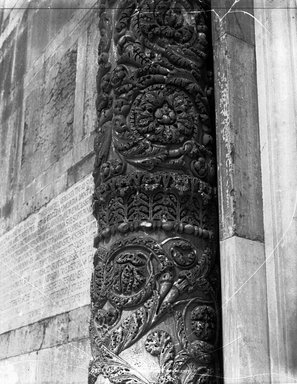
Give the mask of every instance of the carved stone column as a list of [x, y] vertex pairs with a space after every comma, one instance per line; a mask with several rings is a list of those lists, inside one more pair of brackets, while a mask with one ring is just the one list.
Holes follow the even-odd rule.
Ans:
[[94, 214], [98, 222], [98, 234], [95, 240], [94, 270], [91, 289], [92, 312], [90, 326], [90, 334], [93, 358], [89, 372], [89, 383], [103, 382], [136, 384], [152, 383], [173, 384], [216, 383], [219, 379], [219, 343], [218, 284], [216, 187], [213, 129], [212, 76], [212, 60], [208, 5], [204, 0], [125, 0], [121, 1], [101, 1], [100, 16], [99, 70], [97, 80], [98, 133], [95, 144], [96, 158], [94, 173], [95, 189], [93, 202]]

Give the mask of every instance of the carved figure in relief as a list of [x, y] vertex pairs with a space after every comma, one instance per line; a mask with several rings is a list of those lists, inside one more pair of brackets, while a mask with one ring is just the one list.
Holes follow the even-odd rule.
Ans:
[[[96, 160], [94, 170], [95, 188], [93, 202], [93, 211], [98, 223], [98, 232], [95, 241], [94, 271], [91, 286], [91, 311], [90, 334], [93, 359], [90, 364], [89, 384], [95, 384], [100, 375], [115, 384], [162, 384], [185, 384], [218, 383], [219, 367], [217, 352], [219, 341], [219, 324], [217, 307], [218, 291], [216, 244], [217, 231], [214, 142], [210, 101], [212, 94], [208, 2], [203, 0], [137, 0], [109, 1], [101, 1], [100, 18], [99, 69], [97, 79], [98, 134], [95, 140]], [[143, 359], [149, 356], [159, 362], [159, 370], [150, 378], [144, 376], [131, 360], [124, 358], [126, 352], [140, 342], [143, 347]]]
[[[172, 349], [173, 359], [171, 363], [174, 382], [179, 383], [182, 375], [181, 368], [187, 365], [189, 361], [204, 372], [212, 372], [213, 351], [216, 340], [216, 318], [214, 308], [205, 304], [214, 303], [215, 293], [207, 278], [211, 269], [213, 256], [212, 251], [207, 247], [203, 250], [196, 249], [187, 241], [181, 238], [169, 238], [161, 245], [149, 237], [129, 237], [115, 243], [109, 252], [103, 248], [99, 248], [95, 260], [95, 270], [92, 287], [92, 296], [93, 316], [91, 322], [91, 334], [96, 358], [91, 367], [91, 371], [94, 378], [101, 374], [116, 383], [114, 376], [123, 365], [116, 356], [132, 345], [163, 319], [168, 314], [176, 309], [176, 332], [181, 350]], [[147, 336], [145, 343], [146, 350], [155, 356], [157, 352], [152, 349], [156, 335], [165, 335], [166, 331], [159, 331]], [[187, 309], [195, 302], [201, 304], [193, 309], [190, 316], [189, 330], [184, 324], [188, 319]], [[131, 308], [129, 315], [122, 320], [122, 311]], [[189, 293], [197, 291], [199, 296], [189, 298]], [[115, 370], [104, 371], [110, 364]], [[164, 350], [163, 345], [160, 340], [158, 348]], [[182, 313], [177, 310], [187, 305]], [[165, 339], [169, 340], [172, 336], [168, 335]], [[163, 382], [171, 382], [159, 379]], [[124, 367], [128, 366], [126, 361]]]

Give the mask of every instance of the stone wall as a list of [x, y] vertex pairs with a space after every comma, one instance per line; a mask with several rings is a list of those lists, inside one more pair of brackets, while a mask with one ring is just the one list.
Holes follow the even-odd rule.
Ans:
[[297, 281], [296, 277], [297, 263], [297, 193], [297, 174], [296, 170], [297, 158], [297, 106], [297, 78], [296, 73], [297, 51], [297, 19], [296, 2], [291, 0], [285, 1], [271, 0], [268, 5], [264, 0], [258, 0], [255, 15], [259, 21], [256, 26], [257, 72], [259, 95], [261, 162], [262, 166], [263, 180], [264, 234], [265, 245], [268, 317], [268, 332], [270, 348], [271, 378], [271, 383], [276, 384], [297, 382], [297, 370], [296, 366], [297, 356], [297, 300]]
[[92, 244], [96, 229], [91, 210], [93, 155], [93, 144], [96, 121], [95, 101], [96, 97], [97, 50], [99, 38], [98, 21], [98, 11], [95, 0], [49, 0], [23, 1], [5, 0], [0, 3], [0, 126], [0, 169], [1, 173], [0, 192], [0, 298], [1, 308], [0, 331], [0, 382], [5, 384], [28, 383], [86, 383], [90, 357], [88, 337], [89, 307], [89, 285], [93, 252]]
[[224, 384], [234, 383], [289, 384], [297, 381], [296, 360], [297, 356], [296, 319], [297, 310], [296, 299], [297, 290], [296, 275], [297, 263], [296, 216], [297, 164], [296, 107], [296, 62], [297, 58], [296, 19], [296, 0], [214, 0], [215, 14], [213, 18], [217, 128], [218, 181], [220, 218], [220, 249], [222, 292]]
[[263, 239], [263, 221], [262, 188], [257, 95], [256, 58], [253, 11], [253, 0], [242, 0], [236, 4], [231, 0], [220, 0], [215, 2], [217, 14], [213, 21], [214, 37], [214, 46], [217, 125], [218, 186], [219, 192], [220, 234], [220, 249], [222, 292], [223, 340], [224, 383], [269, 383], [269, 347], [267, 335], [267, 321], [265, 253]]

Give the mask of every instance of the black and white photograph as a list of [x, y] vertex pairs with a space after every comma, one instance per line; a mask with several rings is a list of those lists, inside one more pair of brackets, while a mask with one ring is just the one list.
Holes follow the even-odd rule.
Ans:
[[0, 384], [297, 384], [297, 0], [0, 0]]

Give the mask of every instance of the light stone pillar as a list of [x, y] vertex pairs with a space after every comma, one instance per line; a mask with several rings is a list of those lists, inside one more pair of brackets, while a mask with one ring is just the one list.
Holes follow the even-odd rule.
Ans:
[[221, 353], [220, 338], [219, 277], [217, 247], [216, 167], [213, 125], [214, 110], [212, 96], [212, 58], [209, 14], [206, 1], [186, 0], [125, 0], [121, 1], [101, 1], [100, 16], [99, 70], [97, 78], [98, 96], [98, 133], [95, 144], [96, 160], [94, 174], [95, 187], [94, 198], [94, 214], [98, 222], [98, 235], [95, 240], [94, 272], [91, 286], [92, 306], [90, 334], [93, 359], [90, 365], [89, 384], [105, 382], [134, 384], [155, 383], [165, 384], [216, 383], [220, 380], [219, 357]]
[[270, 371], [269, 360], [265, 257], [263, 239], [263, 219], [261, 171], [256, 74], [254, 30], [254, 19], [244, 12], [253, 12], [251, 0], [241, 1], [237, 4], [230, 0], [214, 0], [213, 5], [213, 36], [216, 114], [217, 120], [216, 125], [220, 229], [220, 253], [221, 267], [223, 340], [224, 384], [261, 383], [270, 383]]
[[269, 336], [271, 368], [271, 380], [273, 384], [293, 383], [297, 382], [297, 281], [296, 277], [297, 265], [297, 213], [296, 209], [297, 201], [297, 20], [296, 1], [287, 1], [273, 0], [268, 2], [264, 0], [258, 0], [256, 4], [255, 16], [260, 23], [256, 23], [256, 43], [259, 110], [261, 158], [262, 164], [265, 242], [267, 277]]

